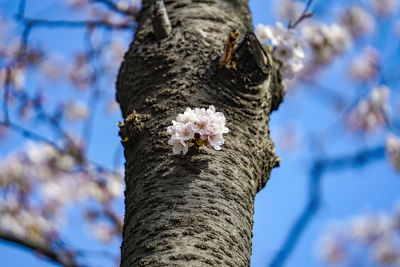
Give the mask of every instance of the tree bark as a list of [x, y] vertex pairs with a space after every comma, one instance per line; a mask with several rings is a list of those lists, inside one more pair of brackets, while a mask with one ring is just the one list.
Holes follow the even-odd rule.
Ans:
[[[271, 111], [277, 108], [284, 96], [277, 64], [261, 47], [252, 34], [251, 17], [246, 0], [164, 0], [170, 23], [170, 28], [158, 37], [154, 30], [154, 4], [145, 0], [140, 13], [135, 37], [120, 68], [117, 85], [117, 99], [120, 104], [125, 121], [120, 131], [125, 149], [126, 167], [125, 218], [121, 251], [121, 266], [250, 266], [253, 211], [255, 194], [265, 186], [273, 167], [279, 165], [279, 159], [275, 156], [273, 143], [270, 138], [268, 124]], [[173, 155], [171, 146], [167, 144], [169, 137], [166, 130], [176, 116], [188, 107], [206, 107], [213, 105], [226, 116], [229, 133], [224, 135], [226, 142], [219, 151], [203, 147], [196, 149], [192, 147], [186, 155]], [[240, 32], [232, 59], [227, 59], [227, 44], [229, 33], [236, 29]]]

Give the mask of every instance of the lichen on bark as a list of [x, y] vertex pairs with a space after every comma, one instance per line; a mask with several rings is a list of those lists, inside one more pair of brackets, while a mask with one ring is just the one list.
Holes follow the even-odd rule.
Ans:
[[[125, 219], [123, 233], [121, 266], [250, 266], [253, 209], [255, 194], [265, 186], [272, 169], [279, 161], [274, 152], [274, 146], [269, 134], [268, 124], [271, 111], [276, 108], [282, 100], [283, 92], [277, 65], [270, 55], [254, 47], [246, 54], [239, 51], [240, 44], [245, 45], [247, 31], [253, 31], [247, 1], [187, 0], [176, 1], [166, 0], [165, 4], [172, 27], [171, 33], [160, 41], [155, 38], [151, 25], [151, 1], [144, 1], [135, 38], [126, 54], [118, 75], [117, 96], [124, 118], [142, 118], [146, 115], [144, 120], [125, 120], [124, 135], [129, 134], [129, 141], [124, 143], [126, 163]], [[213, 105], [226, 116], [229, 133], [223, 136], [227, 139], [220, 152], [208, 148], [190, 149], [186, 155], [173, 155], [166, 130], [178, 113], [182, 113], [186, 107], [206, 107]], [[219, 66], [229, 34], [236, 28], [240, 33], [235, 52], [237, 66]], [[262, 67], [259, 63], [260, 54], [265, 63]], [[134, 124], [140, 124], [140, 131]]]

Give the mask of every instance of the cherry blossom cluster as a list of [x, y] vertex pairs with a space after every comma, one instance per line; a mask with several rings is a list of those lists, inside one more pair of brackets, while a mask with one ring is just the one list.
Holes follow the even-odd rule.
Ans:
[[386, 142], [386, 148], [387, 154], [389, 158], [390, 163], [394, 166], [393, 167], [399, 171], [400, 171], [400, 137], [392, 134], [391, 134], [387, 137]]
[[0, 226], [1, 232], [3, 232], [14, 235], [21, 238], [30, 240], [40, 244], [45, 244], [54, 240], [57, 238], [59, 223], [55, 218], [49, 218], [45, 212], [32, 206], [22, 208], [15, 196], [8, 195], [7, 199], [0, 199], [0, 217]]
[[173, 153], [177, 154], [181, 153], [186, 154], [191, 143], [196, 147], [205, 146], [214, 148], [216, 150], [220, 150], [224, 142], [223, 134], [229, 132], [229, 130], [225, 125], [225, 117], [223, 113], [216, 111], [215, 107], [212, 104], [208, 109], [202, 108], [194, 108], [196, 109], [187, 108], [183, 114], [178, 114], [175, 120], [171, 121], [173, 125], [168, 127], [167, 132], [172, 136], [167, 143], [173, 146]]
[[309, 64], [314, 68], [321, 65], [325, 65], [331, 62], [335, 57], [344, 53], [350, 46], [352, 42], [351, 36], [347, 29], [341, 25], [336, 23], [329, 25], [321, 23], [314, 21], [308, 21], [301, 29], [301, 35], [304, 40], [308, 45], [311, 50], [312, 54], [311, 60]]
[[[60, 231], [60, 227], [65, 218], [65, 213], [66, 208], [77, 202], [84, 206], [86, 200], [92, 199], [101, 204], [97, 210], [101, 210], [103, 205], [108, 208], [114, 200], [122, 196], [123, 186], [123, 181], [120, 175], [98, 170], [95, 166], [83, 165], [78, 156], [67, 153], [62, 153], [49, 144], [28, 142], [24, 150], [16, 151], [0, 161], [0, 214], [0, 231], [7, 232], [21, 238], [25, 238], [39, 242], [48, 242], [56, 237]], [[87, 218], [95, 234], [100, 240], [105, 241], [104, 232], [100, 237], [98, 228], [105, 229], [100, 218], [104, 212], [92, 210], [94, 206], [85, 209], [92, 215]], [[110, 238], [119, 234], [114, 228]], [[112, 209], [108, 211], [109, 215], [113, 213]], [[115, 213], [115, 218], [119, 217]], [[122, 225], [122, 218], [120, 224]]]
[[[373, 17], [362, 8], [358, 6], [352, 6], [345, 11], [341, 16], [339, 22], [328, 25], [315, 20], [308, 20], [300, 25], [300, 33], [298, 36], [294, 28], [285, 28], [282, 23], [278, 22], [275, 27], [267, 25], [259, 24], [256, 27], [256, 34], [261, 42], [272, 45], [272, 51], [275, 57], [281, 60], [283, 64], [281, 71], [284, 78], [288, 79], [292, 79], [296, 73], [306, 69], [305, 73], [312, 73], [321, 66], [326, 65], [333, 61], [336, 57], [346, 52], [351, 46], [355, 38], [362, 36], [373, 31], [375, 27], [375, 22]], [[302, 4], [291, 0], [287, 0], [288, 6], [282, 5], [280, 12], [284, 18], [291, 18], [290, 21], [294, 21], [296, 16], [300, 16], [300, 12]], [[309, 55], [306, 63], [306, 50]]]
[[298, 38], [294, 29], [288, 29], [284, 27], [282, 23], [277, 22], [275, 27], [267, 25], [259, 24], [256, 27], [256, 34], [260, 41], [264, 43], [269, 42], [272, 44], [272, 51], [275, 57], [281, 60], [283, 65], [282, 66], [281, 71], [283, 78], [290, 79], [294, 77], [294, 74], [302, 70], [304, 66], [305, 54], [302, 43], [299, 38]]
[[353, 79], [363, 82], [367, 82], [374, 78], [378, 75], [379, 67], [379, 55], [377, 50], [371, 47], [367, 47], [361, 54], [356, 56], [352, 61], [350, 67], [350, 74]]
[[[397, 205], [392, 214], [380, 213], [373, 213], [358, 215], [346, 222], [341, 223], [331, 224], [320, 238], [318, 247], [319, 253], [323, 260], [330, 264], [339, 264], [336, 266], [349, 266], [351, 262], [360, 262], [362, 259], [363, 265], [396, 266], [400, 263], [400, 249], [399, 245], [400, 221], [400, 206]], [[373, 258], [364, 257], [365, 249], [368, 249]]]
[[[327, 24], [314, 19], [307, 19], [298, 26], [300, 33], [297, 38], [295, 33], [295, 29], [285, 29], [279, 22], [276, 27], [267, 26], [260, 24], [256, 26], [256, 33], [262, 42], [270, 41], [273, 47], [274, 56], [285, 62], [282, 72], [286, 78], [290, 78], [297, 72], [302, 70], [301, 75], [312, 74], [321, 67], [330, 63], [337, 57], [345, 53], [352, 45], [355, 39], [370, 33], [375, 29], [375, 19], [362, 6], [354, 5], [345, 9], [339, 17], [339, 21]], [[282, 18], [292, 23], [299, 19], [304, 9], [304, 3], [292, 0], [279, 1], [278, 8], [278, 12]], [[380, 9], [386, 9], [394, 4], [392, 0], [387, 0], [380, 4], [376, 4], [380, 1], [371, 0], [372, 7], [383, 5]], [[373, 7], [375, 13], [383, 13]], [[304, 58], [307, 53], [307, 62]]]
[[394, 14], [396, 14], [397, 10], [398, 2], [397, 0], [370, 0], [370, 2], [374, 12], [379, 16], [382, 17]]
[[340, 18], [340, 24], [346, 28], [352, 37], [355, 38], [371, 33], [375, 28], [375, 21], [372, 15], [371, 15], [363, 8], [359, 6], [351, 6], [343, 12]]
[[354, 5], [347, 8], [340, 16], [338, 22], [334, 22], [329, 25], [320, 22], [316, 20], [309, 20], [301, 25], [301, 36], [311, 51], [310, 61], [307, 65], [308, 72], [316, 70], [319, 67], [329, 64], [337, 57], [345, 53], [352, 45], [356, 39], [372, 32], [375, 28], [375, 22], [374, 17], [367, 12], [363, 7]]
[[353, 111], [349, 114], [349, 127], [355, 130], [372, 131], [386, 124], [388, 111], [390, 110], [388, 100], [390, 93], [390, 89], [385, 86], [380, 86], [374, 88], [371, 92], [366, 99], [361, 100]]

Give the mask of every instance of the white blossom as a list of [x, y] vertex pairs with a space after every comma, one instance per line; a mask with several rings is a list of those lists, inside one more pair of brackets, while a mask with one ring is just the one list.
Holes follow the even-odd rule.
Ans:
[[75, 8], [80, 8], [88, 4], [89, 2], [89, 0], [67, 0], [67, 4]]
[[343, 54], [351, 45], [352, 41], [351, 36], [346, 28], [340, 25], [335, 23], [330, 25], [322, 24], [315, 22], [306, 23], [302, 26], [301, 30], [302, 32], [301, 36], [307, 43], [311, 49], [313, 56], [312, 61], [312, 65], [324, 65], [329, 63], [337, 56]]
[[183, 114], [177, 114], [176, 120], [172, 120], [172, 126], [167, 127], [167, 132], [171, 137], [167, 144], [173, 145], [173, 153], [177, 154], [181, 153], [186, 154], [190, 143], [192, 143], [196, 146], [205, 146], [214, 148], [216, 150], [220, 150], [221, 146], [224, 142], [223, 134], [229, 132], [229, 130], [225, 125], [225, 116], [220, 112], [216, 112], [215, 107], [211, 105], [207, 110], [204, 108], [194, 108], [196, 109], [187, 108]]
[[398, 38], [399, 36], [400, 38], [400, 20], [397, 20], [395, 24], [395, 32]]
[[385, 16], [389, 15], [396, 14], [397, 10], [398, 0], [370, 0], [370, 2], [375, 13], [379, 16]]
[[86, 104], [79, 102], [74, 101], [67, 104], [66, 107], [65, 113], [68, 120], [73, 121], [87, 118], [88, 114], [89, 114], [89, 110]]
[[399, 171], [400, 171], [400, 137], [391, 134], [387, 136], [386, 143], [386, 148], [387, 154], [389, 158], [390, 163], [394, 166], [393, 167]]
[[130, 3], [128, 1], [122, 0], [123, 1], [119, 1], [116, 3], [116, 7], [120, 10], [126, 12], [128, 9], [129, 11]]
[[113, 237], [114, 233], [114, 229], [110, 226], [106, 224], [102, 223], [97, 225], [92, 225], [92, 229], [96, 237], [101, 241], [107, 243], [111, 241]]
[[208, 134], [208, 139], [209, 145], [215, 149], [216, 150], [221, 150], [221, 147], [219, 146], [223, 145], [224, 141], [224, 139], [222, 135], [224, 133], [220, 132], [215, 132], [209, 135]]
[[[110, 206], [112, 200], [122, 195], [123, 177], [99, 169], [89, 164], [82, 165], [72, 154], [60, 151], [48, 144], [28, 142], [24, 150], [11, 153], [6, 159], [1, 159], [0, 168], [0, 230], [28, 240], [32, 240], [39, 243], [44, 242], [52, 242], [52, 238], [57, 238], [60, 226], [63, 221], [67, 207], [75, 203], [86, 201], [92, 198], [101, 205]], [[109, 235], [115, 235], [119, 232], [110, 227]], [[106, 236], [107, 231], [103, 231], [102, 240], [107, 240]], [[99, 219], [106, 215], [99, 215]]]
[[173, 153], [175, 154], [179, 154], [181, 151], [184, 154], [186, 154], [188, 150], [188, 145], [184, 141], [179, 139], [175, 136], [174, 136], [168, 141], [168, 145], [169, 144], [173, 146]]
[[22, 66], [18, 66], [8, 70], [5, 68], [1, 68], [0, 71], [0, 83], [4, 84], [3, 83], [7, 80], [17, 91], [21, 91], [24, 87], [25, 85], [26, 75], [26, 68]]
[[362, 242], [367, 243], [372, 243], [380, 239], [390, 237], [394, 233], [393, 230], [390, 217], [384, 214], [377, 215], [366, 215], [354, 217], [350, 223], [351, 227], [351, 232], [354, 238]]
[[397, 200], [397, 201], [394, 207], [394, 208], [393, 225], [394, 229], [398, 231], [400, 231], [400, 200]]
[[121, 25], [127, 22], [127, 18], [122, 15], [116, 13], [112, 13], [110, 14], [106, 14], [108, 15], [104, 17], [105, 22], [110, 24], [113, 25]]
[[120, 10], [124, 12], [128, 12], [129, 11], [132, 9], [138, 8], [140, 1], [138, 0], [119, 0], [116, 4], [117, 8]]
[[392, 264], [397, 263], [397, 267], [400, 263], [400, 248], [394, 244], [392, 240], [390, 240], [384, 239], [386, 240], [381, 240], [375, 245], [373, 249], [374, 249], [373, 253], [376, 261], [381, 264], [388, 265]]
[[44, 204], [47, 210], [49, 210], [53, 213], [57, 214], [57, 216], [60, 216], [62, 206], [72, 202], [80, 200], [81, 194], [79, 194], [80, 189], [79, 188], [76, 179], [69, 179], [72, 178], [68, 176], [61, 179], [58, 176], [58, 179], [51, 180], [44, 182], [42, 187], [40, 188], [41, 196], [42, 194]]
[[362, 8], [358, 6], [350, 6], [341, 17], [341, 24], [347, 28], [349, 32], [352, 36], [354, 38], [370, 33], [374, 30], [375, 26], [375, 21], [373, 17]]
[[321, 258], [325, 261], [331, 263], [336, 263], [343, 260], [347, 255], [346, 249], [348, 248], [346, 246], [347, 240], [337, 233], [334, 233], [326, 232], [319, 238], [318, 243], [318, 252]]
[[56, 54], [51, 54], [51, 55], [45, 58], [40, 62], [39, 67], [41, 72], [47, 77], [54, 80], [60, 79], [63, 73], [63, 67], [65, 63], [65, 60], [62, 55]]
[[349, 118], [349, 125], [351, 129], [367, 131], [375, 130], [386, 123], [387, 114], [390, 110], [389, 108], [388, 99], [390, 92], [389, 88], [385, 86], [380, 86], [374, 88], [367, 98], [360, 101], [356, 108], [350, 113]]
[[106, 188], [109, 193], [112, 197], [119, 197], [122, 195], [123, 191], [123, 180], [120, 175], [111, 174], [107, 176], [106, 184]]
[[371, 47], [367, 47], [361, 55], [357, 55], [351, 63], [350, 68], [350, 74], [354, 79], [365, 82], [375, 77], [378, 73], [379, 64], [378, 51]]
[[[335, 266], [351, 266], [355, 262], [357, 266], [400, 266], [400, 247], [399, 230], [398, 207], [395, 207], [394, 214], [382, 213], [370, 213], [357, 215], [346, 222], [340, 224], [340, 228], [336, 227], [334, 232], [331, 227], [329, 231], [325, 231], [319, 240], [318, 247], [318, 252], [320, 252], [326, 262]], [[369, 253], [373, 257], [365, 257], [365, 253]], [[337, 226], [337, 224], [328, 226]]]
[[270, 27], [266, 25], [261, 24], [257, 24], [255, 29], [255, 33], [258, 38], [260, 42], [267, 42], [269, 37], [272, 33], [270, 33]]
[[272, 51], [275, 57], [281, 60], [283, 65], [281, 69], [282, 74], [283, 78], [289, 79], [293, 78], [295, 73], [299, 72], [304, 66], [305, 54], [302, 43], [296, 34], [295, 29], [286, 29], [282, 23], [278, 22], [275, 27], [258, 24], [256, 27], [256, 34], [261, 42], [269, 42], [273, 45]]
[[176, 132], [175, 134], [177, 139], [184, 141], [194, 138], [195, 132], [193, 125], [195, 123], [191, 122], [186, 122], [188, 123], [184, 124], [181, 123], [176, 126]]
[[122, 39], [120, 38], [116, 38], [110, 42], [104, 50], [105, 51], [104, 55], [106, 62], [105, 62], [107, 67], [114, 71], [114, 69], [118, 67], [120, 65], [126, 50], [127, 50], [127, 46], [126, 42]]
[[26, 238], [32, 240], [36, 242], [42, 243], [46, 242], [48, 238], [51, 238], [52, 233], [56, 231], [56, 226], [55, 221], [45, 217], [39, 210], [32, 209], [22, 209], [20, 205], [15, 197], [10, 197], [5, 199], [0, 198], [0, 214], [3, 216], [0, 216], [0, 228], [3, 231], [8, 232], [17, 236], [21, 238]]
[[27, 154], [29, 160], [34, 164], [45, 164], [57, 155], [57, 151], [51, 146], [47, 144], [45, 144], [35, 143], [30, 141], [26, 143], [26, 156]]

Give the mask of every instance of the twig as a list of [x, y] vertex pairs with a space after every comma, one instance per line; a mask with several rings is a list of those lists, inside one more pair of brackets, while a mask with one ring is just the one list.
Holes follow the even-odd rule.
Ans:
[[6, 68], [6, 75], [4, 83], [4, 85], [3, 104], [4, 121], [5, 121], [4, 125], [6, 125], [9, 123], [10, 119], [9, 114], [8, 101], [10, 92], [10, 88], [9, 86], [10, 84], [11, 72], [9, 68]]
[[83, 20], [79, 21], [61, 20], [56, 20], [34, 19], [25, 17], [21, 17], [17, 16], [17, 19], [22, 23], [32, 26], [36, 26], [57, 27], [102, 27], [110, 29], [131, 29], [135, 27], [135, 25], [129, 23], [113, 24], [105, 20]]
[[23, 16], [24, 16], [25, 12], [26, 4], [26, 0], [20, 0], [18, 8], [18, 13], [16, 14]]
[[297, 20], [293, 23], [290, 20], [288, 27], [289, 29], [294, 28], [302, 21], [307, 18], [311, 17], [313, 14], [313, 13], [308, 11], [313, 1], [314, 0], [308, 0], [308, 1], [303, 11]]
[[23, 136], [27, 138], [28, 138], [41, 141], [51, 145], [61, 152], [63, 152], [63, 150], [55, 143], [49, 139], [45, 137], [35, 133], [29, 130], [10, 121], [6, 122], [0, 122], [0, 125], [6, 126], [17, 132], [18, 132]]
[[103, 209], [105, 215], [115, 226], [118, 232], [118, 233], [122, 233], [123, 225], [123, 224], [120, 219], [111, 209], [108, 205]]
[[[44, 142], [52, 146], [56, 149], [61, 153], [69, 153], [54, 142], [49, 139], [45, 137], [35, 133], [14, 123], [10, 122], [1, 122], [0, 120], [0, 125], [2, 125], [10, 128], [10, 129], [20, 133], [23, 136], [27, 138], [36, 140]], [[83, 164], [81, 165], [90, 164], [98, 169], [96, 170], [102, 171], [106, 171], [113, 174], [117, 175], [121, 174], [116, 170], [111, 169], [103, 166], [97, 162], [93, 160], [86, 158], [85, 157]]]

